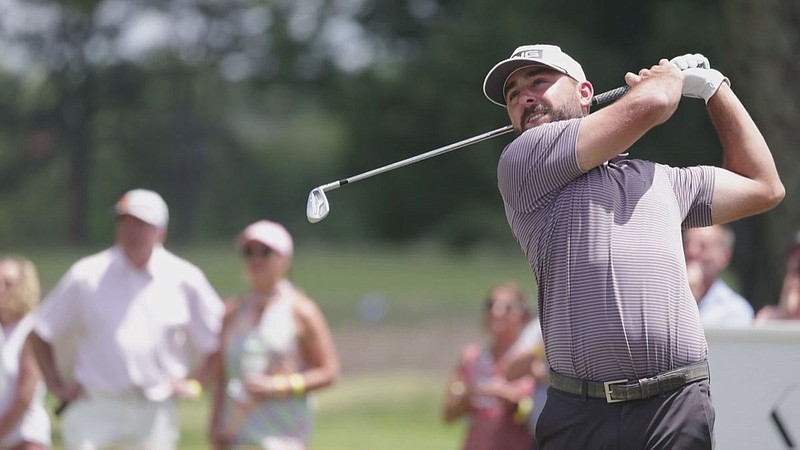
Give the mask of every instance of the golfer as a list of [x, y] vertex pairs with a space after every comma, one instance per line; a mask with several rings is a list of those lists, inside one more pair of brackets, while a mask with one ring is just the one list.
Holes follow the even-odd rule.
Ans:
[[[175, 398], [193, 395], [189, 379], [193, 361], [201, 361], [217, 350], [217, 336], [224, 310], [223, 304], [201, 270], [163, 248], [168, 218], [167, 206], [161, 196], [151, 190], [137, 189], [126, 193], [116, 204], [116, 245], [79, 261], [72, 266], [42, 303], [31, 340], [37, 358], [50, 392], [67, 406], [62, 416], [61, 430], [66, 449], [128, 448], [167, 450], [174, 448], [179, 438], [179, 429]], [[59, 343], [77, 336], [74, 370], [69, 374], [62, 374], [57, 362], [65, 359]]]
[[[490, 70], [484, 81], [484, 93], [492, 102], [505, 107], [518, 136], [503, 152], [498, 163], [498, 182], [508, 222], [538, 282], [538, 301], [551, 380], [547, 401], [536, 426], [536, 439], [541, 449], [613, 448], [618, 449], [713, 449], [714, 410], [711, 403], [706, 344], [698, 310], [688, 286], [680, 229], [727, 222], [769, 210], [781, 201], [785, 192], [766, 142], [725, 79], [702, 55], [685, 55], [624, 76], [631, 90], [618, 101], [590, 115], [589, 109], [594, 91], [580, 64], [555, 45], [529, 45], [520, 47]], [[643, 135], [672, 116], [682, 97], [703, 98], [723, 148], [724, 167], [675, 168], [653, 162], [624, 158]]]

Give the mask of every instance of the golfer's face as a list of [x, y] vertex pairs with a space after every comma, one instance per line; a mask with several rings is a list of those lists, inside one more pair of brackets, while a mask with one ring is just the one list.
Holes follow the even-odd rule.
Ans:
[[549, 68], [537, 66], [520, 69], [511, 76], [504, 87], [505, 98], [508, 114], [515, 129], [519, 133], [542, 124], [582, 116], [580, 105], [577, 100], [575, 82], [570, 78], [562, 73]]

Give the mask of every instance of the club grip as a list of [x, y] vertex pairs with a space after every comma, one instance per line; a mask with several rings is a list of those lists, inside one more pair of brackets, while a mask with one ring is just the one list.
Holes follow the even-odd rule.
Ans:
[[629, 86], [624, 86], [596, 95], [592, 100], [592, 104], [595, 106], [603, 105], [608, 103], [612, 103], [624, 95], [630, 88]]

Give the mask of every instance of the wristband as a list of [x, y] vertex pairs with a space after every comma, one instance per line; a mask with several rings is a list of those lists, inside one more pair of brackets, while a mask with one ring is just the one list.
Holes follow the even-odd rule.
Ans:
[[189, 379], [186, 383], [186, 387], [191, 399], [192, 398], [199, 398], [202, 393], [202, 385], [195, 379]]
[[295, 396], [299, 396], [303, 395], [306, 391], [306, 383], [305, 379], [302, 374], [298, 373], [292, 373], [288, 378], [288, 383], [291, 388], [292, 392]]
[[517, 407], [514, 413], [514, 421], [520, 424], [526, 422], [533, 408], [533, 402], [530, 396], [522, 399], [517, 403]]

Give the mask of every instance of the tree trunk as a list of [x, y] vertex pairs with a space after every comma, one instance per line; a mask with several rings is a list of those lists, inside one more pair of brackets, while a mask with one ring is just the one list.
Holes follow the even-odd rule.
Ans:
[[67, 189], [67, 215], [68, 237], [69, 241], [74, 244], [86, 244], [88, 234], [87, 219], [89, 212], [89, 182], [91, 174], [91, 158], [93, 146], [93, 140], [91, 136], [91, 121], [93, 113], [92, 94], [92, 77], [89, 70], [86, 76], [75, 87], [67, 87], [62, 109], [64, 140], [67, 147], [69, 158], [69, 169]]
[[784, 270], [785, 249], [800, 226], [800, 206], [794, 198], [800, 190], [800, 153], [797, 148], [800, 141], [800, 91], [794, 88], [797, 76], [800, 72], [800, 10], [800, 2], [780, 0], [723, 0], [722, 5], [730, 48], [729, 53], [733, 64], [728, 72], [734, 89], [747, 107], [769, 144], [787, 192], [787, 200], [771, 212], [739, 222], [734, 227], [738, 237], [735, 266], [742, 284], [742, 291], [755, 307], [777, 302]]

